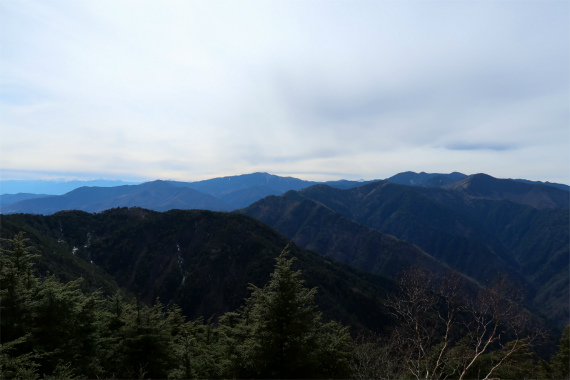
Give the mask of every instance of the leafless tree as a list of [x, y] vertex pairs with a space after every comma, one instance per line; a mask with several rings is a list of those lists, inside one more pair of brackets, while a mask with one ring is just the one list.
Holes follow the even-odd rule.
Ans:
[[352, 371], [352, 378], [359, 380], [376, 379], [390, 379], [397, 378], [400, 371], [398, 366], [398, 362], [395, 358], [394, 348], [391, 340], [382, 338], [381, 336], [371, 333], [359, 333], [353, 343], [353, 349], [351, 353], [350, 363]]
[[[398, 279], [399, 293], [390, 298], [389, 305], [400, 322], [393, 335], [392, 339], [408, 371], [417, 379], [442, 379], [453, 378], [464, 379], [466, 376], [489, 379], [497, 369], [506, 364], [514, 354], [528, 349], [541, 330], [535, 327], [529, 328], [531, 319], [528, 313], [519, 304], [522, 298], [520, 292], [509, 284], [506, 277], [502, 275], [491, 287], [483, 288], [470, 297], [466, 284], [458, 273], [453, 273], [436, 281], [430, 272], [415, 267], [403, 272]], [[496, 359], [490, 367], [476, 368], [482, 356], [493, 351]]]
[[465, 357], [460, 368], [459, 379], [463, 379], [481, 356], [493, 349], [498, 353], [496, 363], [485, 371], [483, 379], [489, 379], [498, 368], [506, 364], [516, 353], [527, 350], [540, 338], [544, 335], [544, 330], [521, 305], [523, 299], [523, 295], [520, 289], [513, 286], [505, 275], [500, 275], [491, 286], [481, 289], [475, 297], [468, 299], [463, 307], [466, 316], [461, 322], [471, 338], [470, 347], [470, 355]]

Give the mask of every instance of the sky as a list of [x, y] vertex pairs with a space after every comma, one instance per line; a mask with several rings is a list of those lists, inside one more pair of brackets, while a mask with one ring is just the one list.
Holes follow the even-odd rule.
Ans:
[[570, 184], [570, 1], [508, 1], [314, 0], [208, 1], [142, 0], [0, 0], [0, 179], [118, 179], [127, 181], [165, 179], [188, 181], [258, 172], [315, 180], [356, 179], [382, 179], [404, 171], [486, 173], [499, 178], [521, 178]]

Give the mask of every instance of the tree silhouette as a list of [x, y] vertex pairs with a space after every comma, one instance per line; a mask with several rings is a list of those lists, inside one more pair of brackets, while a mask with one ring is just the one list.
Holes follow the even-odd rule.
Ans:
[[[245, 336], [244, 348], [240, 350], [242, 359], [245, 357], [250, 359], [249, 375], [265, 378], [305, 378], [346, 377], [348, 373], [349, 336], [348, 329], [335, 322], [323, 323], [321, 313], [317, 311], [314, 299], [317, 288], [308, 289], [304, 287], [300, 271], [293, 271], [291, 267], [295, 259], [289, 257], [289, 252], [286, 247], [276, 259], [276, 265], [269, 282], [262, 288], [251, 285], [252, 295], [246, 301], [246, 307], [242, 310], [240, 323], [235, 322], [235, 313], [221, 320], [227, 323], [226, 330], [232, 324], [235, 334]], [[231, 338], [231, 334], [226, 333], [227, 340]]]

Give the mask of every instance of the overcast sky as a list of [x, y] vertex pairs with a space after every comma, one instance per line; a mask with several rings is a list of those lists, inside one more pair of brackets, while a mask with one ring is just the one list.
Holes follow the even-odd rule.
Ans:
[[331, 1], [263, 1], [83, 0], [57, 1], [0, 0], [0, 155], [2, 179], [97, 178], [132, 180], [159, 179], [196, 180], [261, 171], [313, 180], [340, 179], [381, 179], [403, 171], [485, 173], [502, 178], [522, 178], [570, 183], [570, 40], [569, 1]]

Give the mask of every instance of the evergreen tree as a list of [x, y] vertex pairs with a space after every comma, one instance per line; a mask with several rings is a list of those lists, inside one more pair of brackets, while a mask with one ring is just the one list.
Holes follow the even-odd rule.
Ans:
[[547, 376], [554, 379], [570, 379], [570, 325], [567, 325], [563, 331], [559, 344], [557, 354], [553, 356], [550, 360], [550, 364], [546, 363], [543, 363]]
[[120, 328], [115, 334], [118, 338], [118, 345], [117, 350], [118, 362], [117, 375], [122, 378], [166, 378], [171, 371], [177, 367], [176, 352], [176, 338], [184, 321], [178, 308], [173, 308], [164, 314], [163, 305], [157, 300], [154, 306], [150, 307], [134, 302], [122, 306], [123, 310], [120, 319]]
[[98, 363], [98, 351], [100, 328], [98, 312], [102, 302], [99, 294], [95, 293], [85, 296], [80, 289], [81, 279], [63, 284], [55, 277], [51, 275], [42, 280], [36, 275], [32, 260], [39, 255], [32, 254], [32, 248], [22, 232], [11, 239], [2, 239], [0, 266], [1, 343], [2, 369], [3, 374], [14, 373], [16, 377], [32, 377], [36, 371], [42, 376], [70, 377], [74, 373], [83, 376], [94, 377], [102, 371]]
[[551, 361], [554, 368], [555, 375], [566, 379], [570, 378], [570, 329], [570, 325], [567, 325], [564, 330], [561, 337], [559, 347], [559, 352]]
[[26, 335], [10, 342], [4, 342], [0, 343], [0, 379], [23, 379], [28, 380], [37, 379], [39, 375], [37, 371], [38, 364], [33, 360], [38, 358], [39, 356], [33, 352], [26, 353], [16, 356], [12, 355], [12, 351], [16, 348], [16, 346], [27, 341], [30, 335]]
[[102, 307], [103, 302], [98, 292], [86, 295], [80, 290], [81, 280], [76, 280], [63, 284], [54, 276], [50, 276], [40, 282], [34, 295], [35, 304], [33, 325], [31, 329], [33, 348], [43, 353], [42, 357], [39, 361], [43, 375], [61, 372], [66, 373], [74, 373], [80, 376], [94, 376], [100, 373], [101, 369], [98, 362], [100, 338], [102, 332], [98, 312]]
[[237, 312], [228, 312], [219, 319], [218, 329], [217, 358], [219, 365], [219, 377], [224, 378], [249, 378], [253, 377], [252, 366], [252, 362], [247, 358], [251, 351], [245, 343], [251, 335], [252, 330], [243, 313]]
[[321, 321], [321, 313], [316, 310], [314, 299], [317, 288], [309, 289], [304, 287], [300, 271], [294, 271], [290, 268], [295, 258], [288, 258], [289, 251], [285, 249], [276, 260], [275, 269], [268, 284], [262, 288], [251, 286], [252, 296], [247, 300], [243, 315], [246, 324], [250, 326], [250, 333], [246, 341], [246, 352], [244, 356], [250, 359], [254, 374], [263, 378], [304, 378], [345, 377], [348, 373], [348, 357], [349, 335], [347, 329], [335, 323], [325, 324]]
[[192, 321], [186, 322], [181, 328], [176, 337], [176, 344], [175, 351], [178, 367], [173, 370], [169, 373], [169, 378], [185, 379], [194, 378], [235, 378], [235, 376], [219, 376], [219, 360], [215, 357], [217, 352], [217, 339], [218, 331], [213, 326], [212, 319], [205, 323], [202, 317]]
[[34, 296], [38, 283], [34, 275], [33, 260], [37, 255], [33, 254], [28, 240], [23, 233], [19, 233], [12, 239], [1, 239], [0, 254], [0, 370], [0, 378], [12, 378], [33, 379], [39, 376], [37, 370], [39, 366], [35, 361], [42, 356], [33, 350], [30, 331], [32, 327], [35, 313], [35, 305]]
[[37, 255], [33, 254], [27, 238], [21, 232], [12, 239], [1, 239], [0, 254], [0, 310], [2, 317], [0, 321], [0, 333], [2, 337], [2, 342], [8, 342], [22, 337], [28, 333], [31, 328], [33, 318], [34, 300], [34, 293], [37, 289], [38, 283], [36, 276], [34, 275], [33, 260]]

